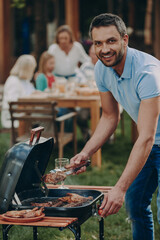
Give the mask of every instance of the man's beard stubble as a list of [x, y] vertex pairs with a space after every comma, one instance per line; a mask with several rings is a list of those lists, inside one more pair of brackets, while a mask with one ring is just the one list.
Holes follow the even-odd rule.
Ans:
[[104, 56], [109, 54], [101, 54], [101, 56], [97, 56], [100, 61], [107, 67], [113, 67], [119, 64], [121, 61], [124, 55], [124, 50], [122, 47], [114, 63], [110, 64], [108, 64], [104, 61], [102, 59], [103, 55]]

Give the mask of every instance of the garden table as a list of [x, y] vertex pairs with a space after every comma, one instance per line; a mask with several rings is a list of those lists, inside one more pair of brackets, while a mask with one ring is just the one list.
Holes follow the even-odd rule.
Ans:
[[[97, 95], [84, 96], [76, 95], [61, 95], [57, 96], [51, 93], [47, 93], [41, 92], [43, 93], [38, 93], [25, 97], [21, 98], [20, 97], [18, 101], [34, 101], [32, 102], [41, 101], [56, 101], [58, 106], [58, 107], [71, 108], [81, 107], [82, 108], [89, 108], [91, 117], [91, 131], [93, 134], [94, 130], [95, 130], [100, 118], [100, 105], [101, 107], [100, 97]], [[101, 149], [99, 149], [92, 157], [92, 166], [96, 166], [101, 167]], [[23, 124], [20, 124], [19, 130], [19, 134], [22, 135], [24, 134], [24, 129], [25, 129]]]

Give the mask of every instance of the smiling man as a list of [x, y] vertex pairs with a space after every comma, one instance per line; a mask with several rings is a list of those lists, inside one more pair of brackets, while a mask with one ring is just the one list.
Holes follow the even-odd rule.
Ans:
[[101, 60], [104, 65], [108, 67], [113, 67], [115, 70], [115, 66], [117, 69], [118, 64], [121, 63], [120, 65], [124, 64], [125, 59], [126, 55], [126, 47], [128, 43], [128, 35], [126, 34], [123, 35], [123, 37], [121, 37], [117, 30], [115, 26], [109, 26], [108, 28], [104, 27], [98, 28], [99, 29], [95, 28], [93, 29], [92, 36], [94, 36], [94, 41], [95, 49], [97, 57]]
[[[86, 144], [82, 151], [71, 159], [71, 166], [75, 166], [83, 160], [87, 159], [102, 146], [107, 139], [112, 135], [116, 128], [120, 118], [119, 107], [119, 102], [137, 124], [138, 133], [138, 137], [133, 147], [124, 171], [118, 181], [109, 193], [105, 195], [101, 207], [103, 217], [117, 213], [123, 204], [125, 197], [126, 208], [132, 222], [133, 240], [150, 240], [154, 239], [154, 230], [151, 206], [152, 195], [159, 184], [159, 188], [157, 200], [158, 212], [158, 220], [160, 224], [160, 116], [160, 61], [150, 55], [128, 47], [128, 37], [125, 25], [121, 18], [115, 15], [106, 13], [98, 16], [93, 19], [90, 28], [90, 33], [95, 49], [96, 54], [99, 59], [95, 67], [96, 82], [100, 93], [102, 106], [102, 115], [98, 125], [92, 137]], [[85, 171], [83, 167], [78, 173]]]

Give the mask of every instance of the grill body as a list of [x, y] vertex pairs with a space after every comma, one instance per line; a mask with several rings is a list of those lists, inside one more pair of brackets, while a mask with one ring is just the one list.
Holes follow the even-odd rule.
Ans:
[[[40, 137], [37, 142], [36, 138], [31, 145], [29, 141], [21, 143], [16, 144], [6, 153], [4, 161], [1, 168], [0, 175], [0, 213], [3, 213], [9, 210], [15, 209], [19, 209], [34, 208], [31, 206], [31, 202], [44, 202], [66, 196], [67, 193], [75, 193], [85, 197], [93, 196], [93, 200], [82, 204], [82, 206], [72, 207], [67, 208], [63, 207], [45, 207], [45, 213], [47, 216], [68, 217], [76, 217], [84, 219], [92, 215], [96, 208], [96, 202], [102, 199], [103, 195], [100, 191], [92, 190], [86, 190], [57, 189], [48, 189], [43, 181], [42, 177], [44, 174], [52, 152], [53, 150], [54, 142], [53, 138], [45, 139], [47, 138]], [[17, 202], [16, 196], [19, 200]]]

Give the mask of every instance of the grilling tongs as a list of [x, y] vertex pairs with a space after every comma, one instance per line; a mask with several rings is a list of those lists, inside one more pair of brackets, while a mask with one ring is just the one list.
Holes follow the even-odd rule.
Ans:
[[84, 166], [88, 167], [91, 163], [91, 161], [90, 160], [86, 160], [84, 161], [80, 161], [82, 162], [78, 165], [77, 166], [76, 168], [68, 169], [64, 167], [63, 166], [60, 170], [58, 169], [54, 169], [49, 172], [51, 173], [55, 173], [60, 171], [61, 172], [65, 173], [66, 175], [70, 175], [77, 172], [80, 168]]
[[80, 168], [86, 166], [86, 167], [90, 165], [91, 163], [91, 161], [89, 160], [85, 160], [87, 161], [83, 161], [78, 165], [75, 167], [77, 168], [67, 169], [64, 167], [59, 170], [60, 169], [54, 169], [50, 171], [50, 174], [46, 174], [43, 178], [44, 181], [50, 183], [56, 184], [61, 181], [65, 179], [67, 176], [72, 175], [72, 174], [77, 172]]

